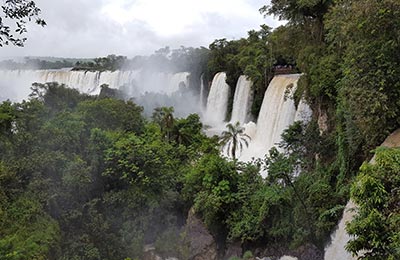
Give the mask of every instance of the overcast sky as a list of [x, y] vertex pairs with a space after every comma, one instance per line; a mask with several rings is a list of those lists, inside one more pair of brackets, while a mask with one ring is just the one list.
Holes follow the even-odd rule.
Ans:
[[124, 55], [130, 57], [142, 54], [150, 54], [160, 48], [167, 46], [177, 48], [182, 45], [188, 47], [208, 46], [214, 39], [220, 38], [237, 39], [245, 36], [250, 29], [259, 29], [259, 25], [264, 24], [275, 27], [283, 23], [271, 17], [264, 18], [258, 11], [263, 5], [268, 4], [269, 0], [36, 0], [37, 5], [42, 9], [42, 16], [46, 21], [48, 25], [43, 28], [32, 24], [28, 26], [27, 41], [24, 48], [12, 47], [6, 47], [0, 48], [0, 57], [21, 56], [89, 57], [97, 57], [112, 54]]

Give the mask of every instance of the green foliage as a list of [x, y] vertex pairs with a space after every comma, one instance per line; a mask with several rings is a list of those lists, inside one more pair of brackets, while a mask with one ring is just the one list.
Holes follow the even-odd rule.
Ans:
[[[176, 162], [170, 160], [168, 155], [172, 153], [172, 146], [169, 147], [157, 139], [153, 140], [145, 140], [132, 134], [130, 134], [117, 141], [112, 149], [108, 150], [105, 159], [107, 167], [105, 175], [118, 179], [122, 181], [121, 185], [132, 185], [136, 188], [146, 190], [153, 193], [159, 192], [165, 183], [170, 177], [168, 175]], [[116, 186], [117, 180], [113, 181]]]
[[281, 20], [288, 20], [290, 24], [301, 25], [306, 33], [309, 33], [312, 38], [318, 41], [323, 41], [323, 35], [324, 25], [323, 20], [325, 15], [334, 2], [333, 0], [324, 0], [320, 1], [310, 0], [272, 0], [270, 5], [264, 6], [259, 11], [265, 15], [273, 15], [277, 16]]
[[336, 8], [332, 15], [341, 16], [345, 24], [340, 24], [340, 30], [333, 28], [331, 37], [335, 37], [332, 44], [339, 45], [339, 41], [346, 40], [346, 47], [343, 51], [343, 77], [339, 85], [340, 89], [339, 93], [341, 101], [345, 110], [344, 120], [349, 132], [350, 146], [362, 146], [361, 150], [365, 153], [381, 142], [385, 136], [393, 130], [395, 125], [399, 124], [398, 118], [399, 112], [399, 58], [398, 29], [400, 25], [399, 14], [399, 3], [395, 1], [374, 1], [356, 1], [345, 8]]
[[1, 7], [0, 20], [0, 47], [10, 44], [21, 47], [24, 46], [24, 42], [27, 40], [22, 35], [27, 32], [26, 23], [32, 21], [30, 20], [35, 20], [35, 23], [44, 27], [46, 24], [44, 20], [40, 18], [41, 9], [36, 6], [35, 1], [23, 0], [9, 0], [2, 3]]
[[360, 169], [360, 174], [357, 178], [351, 189], [351, 197], [358, 206], [356, 216], [347, 226], [347, 230], [351, 235], [355, 235], [347, 245], [347, 249], [353, 253], [361, 253], [364, 259], [396, 259], [400, 257], [400, 243], [399, 236], [400, 218], [399, 195], [400, 180], [399, 176], [400, 170], [400, 153], [399, 149], [377, 148], [375, 156], [375, 164], [364, 163]]
[[248, 135], [244, 133], [244, 128], [240, 127], [240, 122], [236, 122], [234, 125], [230, 124], [226, 124], [227, 130], [228, 131], [223, 131], [221, 135], [220, 140], [221, 150], [227, 149], [226, 150], [229, 157], [230, 155], [235, 162], [236, 160], [236, 155], [238, 152], [241, 153], [244, 147], [243, 144], [247, 147], [251, 139]]
[[[268, 169], [268, 176], [263, 183], [236, 185], [245, 182], [239, 169], [240, 175], [216, 157], [200, 160], [186, 177], [184, 190], [188, 200], [194, 202], [197, 209], [211, 229], [216, 230], [217, 225], [231, 240], [275, 242], [294, 247], [310, 242], [322, 248], [340, 216], [349, 193], [349, 185], [361, 161], [369, 156], [369, 150], [379, 144], [385, 136], [399, 126], [399, 51], [398, 40], [399, 24], [398, 1], [389, 0], [381, 1], [372, 0], [364, 1], [306, 1], [289, 0], [285, 1], [272, 1], [270, 6], [262, 8], [263, 13], [276, 15], [290, 22], [272, 32], [265, 28], [260, 31], [250, 31], [248, 38], [235, 41], [217, 40], [210, 45], [209, 68], [211, 74], [220, 71], [227, 71], [227, 82], [233, 87], [239, 74], [247, 74], [254, 83], [255, 97], [254, 115], [256, 114], [270, 76], [272, 64], [290, 63], [297, 66], [303, 74], [295, 94], [296, 104], [304, 96], [313, 109], [315, 118], [307, 127], [297, 122], [284, 133], [281, 153], [273, 149], [265, 161]], [[371, 217], [371, 223], [381, 228], [385, 219], [379, 209]], [[325, 113], [328, 117], [327, 130], [321, 133], [316, 119], [323, 119]], [[375, 194], [365, 193], [366, 199], [378, 195], [381, 201], [386, 198], [382, 185]], [[365, 179], [372, 192], [377, 184], [375, 180]], [[238, 209], [235, 203], [229, 203], [232, 197], [242, 204]], [[376, 233], [369, 241], [376, 241], [381, 234]], [[392, 227], [379, 230], [398, 230]], [[390, 241], [399, 241], [394, 235]], [[214, 165], [219, 165], [219, 170], [213, 169]], [[247, 194], [248, 189], [252, 189], [253, 193]]]
[[202, 141], [205, 139], [202, 133], [202, 128], [203, 126], [200, 120], [199, 115], [195, 114], [190, 114], [187, 118], [183, 118], [179, 119], [175, 122], [174, 133], [175, 138], [175, 142], [179, 144], [185, 145], [186, 147], [191, 146], [194, 148], [200, 144], [202, 144]]
[[200, 131], [202, 126], [197, 115], [192, 115], [185, 119], [173, 120], [173, 130], [181, 135], [170, 143], [164, 142], [159, 128], [155, 124], [146, 123], [141, 114], [142, 109], [133, 103], [118, 100], [90, 98], [55, 83], [42, 85], [37, 84], [31, 100], [13, 104], [6, 102], [0, 105], [2, 129], [0, 141], [9, 149], [0, 152], [0, 254], [2, 259], [122, 259], [128, 257], [141, 259], [144, 243], [154, 243], [164, 231], [178, 226], [185, 213], [183, 203], [179, 200], [183, 176], [190, 164], [207, 146], [216, 148], [216, 142], [207, 144], [207, 139]]
[[33, 198], [31, 194], [23, 194], [0, 211], [0, 258], [13, 260], [26, 259], [48, 259], [48, 256], [57, 244], [60, 237], [58, 223], [52, 219], [49, 215], [45, 213], [40, 203]]
[[100, 99], [101, 100], [81, 102], [78, 107], [78, 110], [89, 128], [100, 128], [106, 130], [120, 130], [129, 132], [142, 133], [144, 126], [144, 118], [141, 116], [142, 108], [130, 101], [125, 102], [125, 101], [108, 98]]
[[264, 224], [265, 219], [263, 214], [265, 213], [263, 206], [265, 202], [265, 196], [263, 182], [259, 172], [259, 168], [254, 165], [230, 162], [216, 155], [209, 154], [204, 156], [185, 177], [184, 195], [189, 202], [194, 203], [194, 207], [197, 213], [201, 215], [209, 229], [220, 239], [228, 239], [232, 241], [239, 240], [244, 242], [253, 241], [260, 239], [265, 235]]
[[0, 68], [7, 70], [27, 70], [40, 69], [44, 70], [49, 69], [56, 69], [69, 68], [73, 67], [75, 62], [78, 59], [64, 58], [37, 58], [25, 57], [23, 61], [5, 60], [0, 61]]
[[203, 157], [185, 178], [185, 186], [184, 191], [187, 198], [191, 201], [193, 201], [195, 210], [201, 214], [206, 224], [212, 231], [216, 233], [224, 231], [224, 224], [223, 222], [225, 215], [229, 210], [230, 206], [234, 201], [233, 193], [238, 181], [238, 176], [234, 169], [233, 163], [226, 161], [217, 155], [210, 154]]
[[87, 99], [90, 97], [85, 95], [80, 94], [78, 90], [70, 88], [62, 84], [60, 85], [54, 81], [53, 82], [43, 84], [39, 83], [32, 83], [32, 92], [30, 95], [31, 98], [36, 99], [43, 101], [44, 105], [54, 113], [57, 113], [61, 111], [70, 110], [74, 109], [80, 101]]
[[265, 212], [267, 221], [271, 228], [267, 231], [270, 236], [294, 247], [298, 246], [308, 241], [322, 247], [332, 228], [336, 225], [336, 221], [340, 217], [342, 198], [340, 193], [335, 191], [336, 185], [334, 178], [336, 174], [335, 168], [331, 168], [323, 164], [323, 160], [330, 158], [328, 145], [333, 145], [324, 142], [324, 137], [319, 135], [317, 127], [313, 121], [307, 126], [299, 122], [295, 123], [282, 133], [283, 142], [279, 146], [284, 149], [281, 153], [276, 148], [272, 149], [265, 161], [268, 172], [266, 179], [271, 188], [266, 191], [273, 207]]
[[2, 136], [6, 136], [11, 134], [12, 132], [12, 124], [15, 119], [15, 116], [16, 112], [15, 112], [11, 102], [7, 101], [3, 102], [0, 106], [0, 129]]
[[153, 121], [159, 125], [161, 129], [161, 131], [164, 137], [167, 141], [172, 141], [172, 132], [174, 128], [174, 119], [173, 115], [174, 109], [173, 107], [162, 107], [160, 108], [155, 108], [155, 109], [152, 116]]
[[[185, 259], [189, 250], [187, 245], [180, 245], [183, 235], [179, 231], [189, 208], [194, 207], [218, 241], [242, 241], [242, 245], [263, 244], [291, 247], [312, 243], [322, 248], [339, 217], [348, 198], [348, 188], [359, 165], [369, 154], [369, 150], [381, 142], [386, 135], [400, 125], [399, 47], [400, 7], [397, 0], [316, 1], [312, 0], [273, 0], [262, 12], [276, 15], [290, 22], [272, 31], [267, 25], [249, 32], [247, 38], [236, 40], [217, 39], [208, 48], [162, 48], [149, 57], [136, 57], [131, 60], [115, 55], [78, 63], [76, 69], [90, 70], [143, 69], [172, 72], [189, 71], [191, 87], [198, 90], [200, 74], [208, 81], [216, 72], [226, 71], [228, 84], [234, 89], [238, 76], [245, 74], [252, 80], [254, 92], [253, 114], [257, 116], [268, 83], [272, 77], [274, 65], [292, 64], [303, 73], [294, 97], [297, 104], [304, 96], [313, 109], [315, 117], [307, 126], [297, 121], [283, 133], [279, 149], [273, 149], [265, 159], [246, 164], [220, 158], [217, 138], [204, 137], [199, 116], [193, 114], [185, 118], [175, 118], [172, 107], [155, 109], [152, 122], [147, 122], [141, 114], [143, 109], [132, 102], [112, 99], [119, 95], [103, 86], [101, 97], [90, 97], [56, 83], [34, 84], [31, 99], [20, 103], [3, 102], [0, 107], [0, 259], [142, 259], [144, 244], [155, 243], [157, 250], [164, 255], [176, 254]], [[364, 165], [352, 189], [352, 197], [360, 207], [358, 215], [349, 226], [349, 232], [357, 236], [347, 247], [354, 253], [366, 248], [368, 259], [399, 259], [398, 172], [398, 150], [378, 150], [377, 165]], [[233, 151], [240, 145], [240, 131], [233, 126], [223, 137], [227, 142], [232, 141]], [[325, 114], [329, 115], [328, 129], [321, 133], [317, 121]], [[268, 169], [268, 176], [263, 180], [259, 174], [262, 166]]]
[[246, 251], [243, 255], [243, 259], [247, 259], [245, 260], [249, 259], [252, 259], [254, 257], [251, 251]]
[[123, 56], [118, 56], [113, 54], [106, 57], [95, 58], [93, 61], [86, 61], [88, 62], [80, 61], [76, 62], [75, 66], [74, 66], [73, 70], [97, 71], [113, 71], [118, 70], [124, 68], [124, 66], [126, 66], [128, 62], [127, 57]]
[[[286, 233], [296, 239], [307, 238], [309, 231], [314, 236], [323, 240], [334, 226], [348, 196], [348, 188], [361, 162], [370, 156], [370, 150], [381, 143], [386, 136], [400, 125], [399, 118], [399, 48], [398, 43], [399, 21], [399, 2], [390, 0], [382, 1], [371, 0], [365, 1], [289, 1], [272, 1], [270, 6], [263, 7], [262, 12], [277, 15], [281, 18], [290, 20], [288, 24], [273, 31], [269, 37], [274, 46], [282, 46], [274, 51], [282, 57], [296, 62], [298, 67], [303, 73], [295, 97], [297, 101], [305, 95], [316, 117], [328, 115], [328, 130], [320, 136], [315, 131], [310, 140], [295, 127], [284, 134], [291, 145], [283, 145], [290, 153], [272, 154], [268, 179], [274, 177], [292, 187], [291, 196], [295, 195], [296, 201], [304, 201], [303, 207], [294, 206], [294, 224], [299, 234], [294, 234], [287, 228]], [[382, 226], [382, 216], [379, 210], [379, 214], [371, 213], [371, 223]], [[366, 185], [370, 184], [371, 193], [376, 181], [370, 178], [365, 178]], [[354, 250], [361, 249], [360, 240], [352, 244]], [[301, 169], [302, 173], [294, 179], [292, 174]], [[363, 225], [362, 230], [369, 232], [369, 226]], [[384, 235], [371, 232], [371, 236], [379, 237]], [[305, 224], [309, 218], [310, 223], [304, 227], [301, 223], [300, 218]], [[374, 241], [375, 238], [369, 237], [365, 241]], [[366, 197], [377, 195], [366, 193]], [[293, 147], [297, 142], [300, 146]]]
[[232, 110], [233, 96], [235, 91], [236, 83], [239, 77], [244, 74], [252, 80], [255, 93], [255, 100], [252, 111], [253, 115], [257, 116], [262, 102], [262, 98], [269, 82], [272, 77], [270, 73], [272, 71], [271, 67], [275, 61], [272, 51], [272, 47], [267, 42], [271, 28], [265, 25], [260, 25], [261, 29], [257, 31], [253, 30], [249, 31], [247, 39], [233, 40], [229, 41], [225, 39], [218, 39], [209, 45], [210, 51], [208, 64], [209, 74], [212, 75], [222, 71], [226, 72], [227, 77], [226, 81], [233, 91], [231, 93], [230, 102], [228, 106], [228, 111]]

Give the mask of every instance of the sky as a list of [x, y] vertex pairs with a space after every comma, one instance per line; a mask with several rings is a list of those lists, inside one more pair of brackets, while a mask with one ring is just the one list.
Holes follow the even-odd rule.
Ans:
[[72, 57], [87, 58], [105, 56], [109, 54], [114, 54], [132, 57], [136, 55], [147, 55], [167, 45], [173, 49], [181, 46], [190, 47], [208, 46], [213, 41], [220, 38], [235, 39], [246, 37], [248, 31], [252, 29], [258, 30], [260, 24], [266, 24], [272, 27], [276, 27], [284, 23], [271, 17], [264, 18], [258, 11], [263, 5], [268, 4], [269, 0], [72, 0], [34, 0], [43, 12], [41, 16], [47, 22], [47, 26], [41, 27], [32, 23], [28, 25], [27, 41], [24, 48], [12, 46], [0, 48], [0, 58], [30, 56]]

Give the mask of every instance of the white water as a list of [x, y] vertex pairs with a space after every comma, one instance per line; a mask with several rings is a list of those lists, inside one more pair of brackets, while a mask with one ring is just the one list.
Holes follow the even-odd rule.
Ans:
[[[354, 260], [358, 257], [353, 257], [350, 253], [345, 250], [345, 246], [350, 239], [350, 235], [345, 231], [346, 223], [352, 220], [356, 212], [357, 205], [350, 200], [347, 204], [344, 210], [342, 218], [339, 223], [337, 229], [332, 233], [331, 238], [331, 242], [325, 249], [325, 253], [324, 260], [334, 260], [338, 259], [349, 260]], [[393, 133], [387, 137], [381, 146], [386, 147], [392, 148], [396, 147], [400, 147], [400, 128]], [[375, 155], [370, 161], [371, 164], [375, 163]], [[363, 252], [359, 252], [361, 253], [357, 256], [362, 256]]]
[[181, 73], [170, 74], [166, 74], [166, 77], [167, 87], [165, 91], [166, 94], [170, 95], [175, 92], [180, 90], [182, 88], [186, 89], [189, 85], [189, 81], [188, 78], [190, 74], [191, 73], [185, 72], [179, 72]]
[[[267, 150], [267, 151], [277, 143], [281, 141], [281, 134], [288, 126], [294, 122], [296, 111], [294, 101], [289, 98], [285, 98], [285, 94], [290, 84], [296, 85], [300, 75], [280, 75], [274, 77], [269, 86], [265, 94], [258, 119], [257, 132], [254, 141], [257, 145], [264, 146]], [[291, 87], [293, 92], [295, 87]]]
[[204, 111], [206, 104], [206, 86], [204, 80], [204, 74], [202, 74], [200, 80], [200, 97], [199, 101], [200, 103], [201, 111]]
[[13, 101], [20, 101], [27, 98], [31, 92], [30, 88], [33, 82], [41, 83], [52, 82], [57, 82], [79, 90], [80, 92], [90, 94], [99, 94], [101, 89], [100, 86], [106, 83], [110, 88], [122, 89], [131, 97], [136, 97], [146, 92], [154, 92], [167, 94], [169, 95], [177, 91], [181, 87], [187, 87], [189, 72], [183, 72], [174, 74], [166, 73], [147, 73], [139, 71], [110, 71], [98, 72], [72, 71], [64, 69], [65, 70], [0, 70], [0, 100], [9, 99]]
[[239, 77], [237, 84], [234, 96], [231, 120], [232, 123], [240, 122], [242, 124], [247, 123], [249, 120], [251, 115], [250, 112], [253, 93], [252, 88], [252, 81], [248, 80], [246, 76], [243, 75]]
[[4, 100], [10, 99], [12, 101], [23, 101], [21, 100], [26, 99], [31, 92], [30, 88], [32, 83], [37, 81], [39, 76], [37, 71], [29, 71], [7, 70], [0, 70], [0, 102]]
[[334, 260], [338, 259], [343, 260], [354, 260], [358, 257], [353, 257], [350, 253], [345, 250], [345, 246], [350, 239], [350, 235], [345, 231], [346, 223], [352, 220], [356, 212], [354, 210], [357, 206], [351, 201], [349, 201], [346, 206], [344, 210], [342, 218], [339, 223], [337, 230], [331, 235], [331, 244], [325, 249], [325, 253], [324, 260]]
[[312, 111], [310, 107], [306, 102], [304, 99], [301, 99], [297, 107], [297, 111], [296, 112], [294, 121], [298, 121], [307, 122], [311, 121], [312, 117]]
[[227, 109], [228, 101], [230, 93], [230, 88], [226, 81], [226, 74], [222, 72], [215, 74], [208, 97], [206, 111], [204, 117], [204, 122], [208, 125], [215, 127], [222, 127], [223, 123], [225, 120]]
[[245, 129], [244, 133], [250, 137], [252, 141], [252, 138], [253, 140], [255, 136], [257, 131], [257, 125], [253, 122], [251, 121], [243, 125], [244, 129]]
[[296, 257], [288, 256], [283, 256], [278, 260], [297, 260], [297, 258]]
[[[299, 119], [302, 112], [297, 112], [295, 106], [294, 101], [290, 98], [297, 85], [300, 74], [291, 74], [289, 75], [279, 75], [274, 77], [270, 83], [266, 92], [265, 93], [258, 119], [257, 130], [249, 146], [249, 148], [244, 151], [240, 159], [243, 161], [248, 161], [252, 158], [263, 158], [273, 146], [276, 146], [281, 140], [281, 134], [287, 127], [294, 123], [297, 113]], [[302, 105], [301, 109], [307, 107]], [[287, 86], [293, 86], [290, 88]]]

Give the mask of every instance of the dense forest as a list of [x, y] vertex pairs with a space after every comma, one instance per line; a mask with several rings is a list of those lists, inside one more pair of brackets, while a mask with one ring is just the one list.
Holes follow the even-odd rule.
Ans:
[[[192, 114], [185, 118], [175, 118], [173, 107], [160, 107], [149, 117], [143, 116], [143, 109], [132, 101], [126, 101], [107, 95], [89, 96], [57, 83], [34, 84], [29, 99], [20, 103], [4, 102], [0, 104], [0, 259], [14, 260], [35, 259], [143, 259], [145, 245], [154, 245], [157, 255], [191, 259], [191, 248], [185, 226], [189, 212], [194, 210], [217, 242], [219, 258], [223, 259], [226, 249], [233, 244], [239, 244], [246, 259], [267, 254], [276, 257], [303, 247], [313, 248], [319, 260], [349, 198], [358, 204], [360, 212], [348, 226], [348, 232], [355, 236], [346, 247], [352, 253], [364, 252], [364, 259], [400, 259], [400, 149], [377, 148], [390, 133], [400, 127], [400, 2], [396, 0], [272, 0], [270, 5], [260, 8], [261, 13], [287, 20], [287, 24], [273, 30], [266, 25], [248, 32], [248, 37], [237, 40], [217, 39], [206, 48], [161, 49], [149, 57], [137, 57], [131, 60], [115, 55], [74, 64], [76, 70], [104, 70], [133, 69], [137, 66], [156, 66], [158, 70], [190, 71], [195, 79], [203, 75], [208, 82], [219, 71], [227, 72], [227, 83], [234, 88], [239, 75], [246, 75], [253, 81], [254, 97], [252, 113], [257, 118], [266, 87], [281, 65], [303, 74], [293, 98], [297, 102], [304, 97], [313, 110], [313, 118], [309, 123], [296, 122], [283, 132], [279, 150], [273, 147], [268, 156], [246, 163], [220, 155], [221, 141], [217, 136], [205, 137], [199, 115]], [[231, 124], [222, 139], [239, 138], [241, 130]], [[370, 160], [375, 153], [375, 164], [362, 163]], [[260, 172], [266, 170], [269, 176], [262, 178]], [[198, 91], [198, 84], [192, 84], [194, 91]]]

